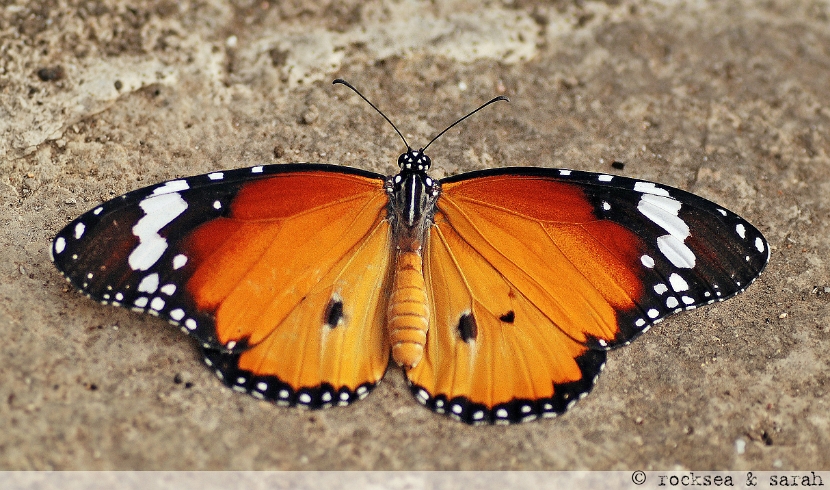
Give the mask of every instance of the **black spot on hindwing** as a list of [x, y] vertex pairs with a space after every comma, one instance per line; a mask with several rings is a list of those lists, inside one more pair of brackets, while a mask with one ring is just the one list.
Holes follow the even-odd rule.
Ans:
[[511, 310], [506, 313], [500, 316], [499, 318], [502, 322], [510, 324], [514, 323], [515, 319], [515, 314], [513, 310]]
[[475, 340], [477, 336], [477, 325], [474, 316], [470, 313], [465, 313], [460, 316], [458, 327], [458, 331], [461, 338], [465, 343], [469, 343], [470, 340]]
[[324, 316], [325, 324], [331, 328], [336, 328], [343, 317], [343, 304], [341, 300], [332, 297], [328, 304]]

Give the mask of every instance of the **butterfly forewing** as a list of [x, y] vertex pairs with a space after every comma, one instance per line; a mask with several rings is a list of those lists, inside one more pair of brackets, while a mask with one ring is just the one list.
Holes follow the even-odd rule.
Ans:
[[668, 314], [721, 300], [740, 292], [759, 275], [767, 261], [768, 247], [760, 232], [738, 216], [706, 200], [676, 189], [626, 178], [565, 170], [507, 168], [445, 178], [429, 236], [424, 266], [433, 311], [423, 363], [407, 372], [417, 399], [432, 408], [469, 422], [513, 422], [561, 413], [577, 397], [589, 390], [605, 359], [602, 350], [626, 343]]
[[74, 221], [56, 236], [52, 251], [55, 263], [75, 286], [96, 299], [165, 317], [198, 339], [226, 382], [280, 402], [323, 405], [336, 395], [338, 403], [347, 403], [375, 384], [385, 372], [388, 354], [378, 323], [386, 310], [383, 295], [389, 272], [390, 232], [386, 217], [387, 199], [382, 175], [320, 164], [258, 167], [177, 180], [139, 190], [100, 206]]

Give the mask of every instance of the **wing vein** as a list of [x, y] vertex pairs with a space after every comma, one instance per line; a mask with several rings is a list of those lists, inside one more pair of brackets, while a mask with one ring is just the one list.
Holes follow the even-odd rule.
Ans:
[[[458, 235], [485, 262], [508, 284], [521, 294], [523, 298], [537, 310], [543, 314], [551, 323], [565, 335], [578, 343], [582, 343], [560, 327], [547, 313], [536, 305], [515, 283], [511, 281], [475, 246], [462, 236], [457, 229], [452, 223], [448, 215], [444, 213], [447, 223], [455, 230]], [[444, 200], [445, 204], [449, 204], [453, 206], [456, 212], [464, 218], [482, 239], [485, 242], [501, 257], [510, 264], [520, 274], [529, 282], [533, 284], [540, 290], [549, 293], [534, 277], [524, 272], [521, 267], [506, 255], [488, 239], [484, 235], [463, 210], [450, 200]], [[548, 298], [557, 305], [560, 311], [567, 311], [562, 306], [562, 302], [552, 295], [548, 294]], [[557, 244], [552, 244], [565, 256]], [[516, 216], [522, 216], [514, 214]]]
[[[453, 254], [448, 242], [442, 231], [439, 227], [433, 227], [429, 231], [437, 233], [439, 239], [450, 257], [453, 264], [456, 270], [459, 274], [470, 298], [471, 309], [472, 308], [474, 299], [473, 294], [465, 275], [463, 273], [455, 255]], [[450, 386], [455, 386], [457, 377], [457, 364], [454, 362], [451, 363], [452, 375], [450, 376], [451, 382]], [[457, 343], [454, 344], [455, 348], [453, 354], [456, 359], [458, 356], [458, 352]], [[432, 306], [433, 310], [436, 306], [434, 300]], [[432, 314], [435, 317], [437, 322], [437, 315]], [[437, 369], [433, 371], [437, 374]]]
[[[356, 222], [374, 200], [375, 199], [369, 199], [366, 203], [359, 211], [354, 214], [354, 217], [351, 221], [352, 224]], [[279, 299], [273, 297], [272, 300], [260, 310], [257, 317], [255, 317], [255, 321], [259, 320], [273, 303]], [[286, 312], [285, 316], [276, 324], [275, 329], [279, 327], [282, 323], [301, 303], [297, 303], [296, 305]], [[356, 242], [355, 246], [365, 243], [367, 237], [371, 235], [372, 231], [371, 229]], [[320, 274], [320, 278], [326, 277], [326, 276], [338, 263], [337, 261], [333, 261], [331, 265], [324, 272]], [[240, 287], [244, 281], [244, 277], [247, 275], [247, 271], [246, 274], [242, 275], [234, 288], [234, 291]], [[309, 286], [309, 291], [313, 289], [319, 282]], [[247, 270], [249, 271], [255, 266], [253, 266]], [[264, 253], [259, 256], [261, 257], [266, 254]], [[253, 264], [258, 264], [259, 260]], [[354, 250], [353, 246], [350, 250]]]
[[[377, 224], [373, 227], [364, 235], [344, 254], [350, 257], [345, 265], [341, 269], [341, 273], [336, 276], [336, 280], [342, 276], [342, 271], [346, 269], [354, 260], [355, 255], [362, 249], [384, 221], [380, 219]], [[275, 325], [269, 335], [278, 329], [283, 325], [284, 321], [299, 309], [303, 302], [298, 302], [289, 309], [283, 317]], [[298, 342], [298, 348], [305, 349], [305, 345], [312, 330], [311, 328], [301, 328], [303, 336], [302, 342]], [[301, 373], [306, 369], [307, 365], [310, 361], [310, 356], [301, 356], [302, 362], [297, 367], [296, 373]], [[356, 213], [352, 223], [357, 222], [358, 217], [365, 212], [374, 199], [370, 199], [361, 210]], [[341, 262], [335, 261], [320, 275], [321, 280]], [[318, 281], [309, 287], [309, 292], [319, 285], [321, 281]], [[319, 363], [319, 357], [323, 354], [322, 349], [316, 359]], [[261, 318], [266, 308], [263, 309], [258, 318]], [[338, 376], [342, 375], [342, 371], [338, 371]], [[341, 349], [341, 356], [345, 354]], [[340, 367], [344, 363], [339, 363]], [[277, 300], [273, 298], [272, 302]]]

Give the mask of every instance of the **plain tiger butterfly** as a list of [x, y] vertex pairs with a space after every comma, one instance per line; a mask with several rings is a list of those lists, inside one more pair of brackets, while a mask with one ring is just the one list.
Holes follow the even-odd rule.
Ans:
[[670, 314], [727, 299], [746, 289], [768, 262], [769, 248], [762, 234], [743, 218], [701, 197], [667, 186], [625, 177], [563, 169], [519, 167], [475, 171], [435, 181], [429, 177], [430, 158], [408, 146], [398, 160], [401, 172], [390, 177], [352, 168], [319, 164], [264, 165], [173, 180], [127, 193], [82, 214], [56, 235], [51, 250], [53, 261], [74, 287], [98, 301], [164, 317], [201, 343], [207, 363], [228, 386], [280, 405], [316, 408], [348, 404], [367, 395], [383, 376], [391, 359], [403, 367], [414, 398], [431, 409], [468, 423], [511, 423], [558, 415], [590, 391], [606, 360], [606, 350], [628, 343]]

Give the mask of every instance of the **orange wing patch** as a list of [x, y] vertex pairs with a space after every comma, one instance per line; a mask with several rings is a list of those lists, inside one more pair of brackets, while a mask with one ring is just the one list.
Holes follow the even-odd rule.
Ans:
[[[438, 205], [435, 221], [436, 227], [453, 228], [472, 249], [472, 254], [478, 256], [518, 289], [526, 299], [535, 305], [561, 330], [578, 342], [587, 344], [599, 339], [608, 345], [616, 342], [619, 331], [616, 315], [617, 311], [636, 309], [636, 299], [642, 295], [642, 282], [636, 274], [639, 255], [637, 237], [621, 226], [609, 221], [600, 221], [593, 216], [591, 206], [576, 187], [544, 179], [516, 178], [511, 181], [499, 177], [474, 179], [446, 185]], [[526, 188], [531, 190], [524, 196], [510, 190]], [[493, 193], [492, 199], [485, 194], [485, 186]], [[502, 199], [507, 194], [512, 201]], [[512, 204], [514, 209], [503, 207]]]
[[[432, 310], [430, 327], [423, 362], [407, 372], [417, 398], [423, 403], [468, 422], [513, 422], [539, 416], [552, 416], [565, 410], [577, 397], [589, 391], [605, 359], [605, 352], [593, 348], [620, 342], [617, 312], [634, 309], [642, 286], [632, 271], [637, 257], [636, 239], [624, 240], [631, 233], [615, 224], [597, 220], [588, 201], [573, 186], [543, 179], [490, 177], [445, 184], [428, 238], [424, 266]], [[511, 192], [516, 189], [530, 189], [525, 193]]]
[[378, 224], [356, 251], [340, 260], [291, 310], [262, 340], [239, 355], [238, 368], [260, 376], [274, 376], [287, 383], [296, 391], [326, 383], [339, 390], [344, 388], [349, 392], [357, 392], [363, 385], [375, 383], [381, 379], [387, 367], [389, 346], [381, 326], [386, 319], [385, 292], [388, 288], [389, 226], [385, 221]]
[[[232, 352], [208, 351], [208, 360], [222, 371], [233, 373], [229, 383], [280, 403], [314, 406], [347, 402], [364, 395], [383, 376], [388, 362], [389, 347], [380, 327], [385, 319], [385, 292], [389, 286], [391, 228], [385, 217], [387, 201], [382, 181], [346, 174], [304, 172], [284, 174], [244, 186], [232, 204], [228, 217], [212, 220], [194, 232], [184, 250], [195, 269], [186, 286], [198, 310], [213, 314], [217, 341]], [[258, 199], [265, 192], [269, 199]]]

